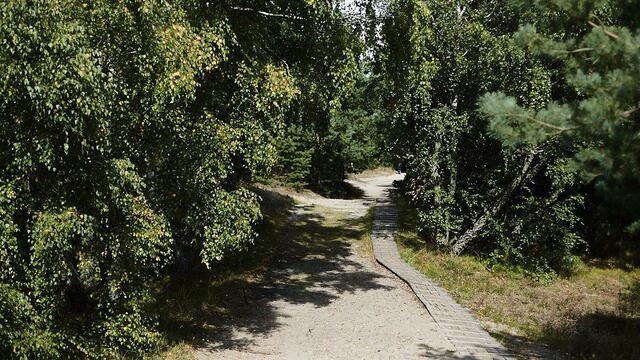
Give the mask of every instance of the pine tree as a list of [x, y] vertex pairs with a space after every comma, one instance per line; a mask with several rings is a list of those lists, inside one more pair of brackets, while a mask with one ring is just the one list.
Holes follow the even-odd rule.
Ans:
[[633, 231], [640, 227], [640, 156], [640, 94], [638, 82], [640, 75], [640, 32], [638, 28], [639, 3], [635, 1], [550, 1], [533, 9], [544, 14], [557, 13], [561, 24], [572, 24], [561, 28], [544, 24], [524, 24], [514, 36], [522, 47], [534, 53], [561, 63], [560, 77], [569, 90], [565, 96], [558, 96], [542, 109], [530, 107], [514, 98], [499, 92], [488, 94], [481, 100], [481, 110], [490, 120], [490, 131], [506, 147], [530, 146], [540, 147], [551, 142], [567, 142], [574, 145], [571, 164], [580, 170], [585, 181], [593, 184], [602, 199], [617, 216], [627, 220], [628, 230]]

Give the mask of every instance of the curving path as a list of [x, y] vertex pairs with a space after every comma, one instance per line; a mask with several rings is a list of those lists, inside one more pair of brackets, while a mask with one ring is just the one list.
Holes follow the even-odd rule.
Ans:
[[[298, 204], [291, 216], [290, 230], [285, 236], [285, 250], [272, 265], [266, 278], [247, 286], [244, 299], [231, 299], [214, 310], [221, 315], [196, 352], [197, 359], [402, 359], [433, 358], [472, 359], [476, 352], [462, 352], [455, 337], [443, 330], [443, 323], [419, 301], [406, 283], [363, 254], [357, 239], [364, 235], [364, 227], [356, 222], [378, 198], [375, 229], [376, 249], [379, 256], [381, 240], [392, 241], [385, 233], [394, 229], [384, 221], [393, 221], [393, 207], [384, 208], [385, 191], [400, 175], [382, 175], [350, 181], [365, 191], [367, 198], [354, 200], [337, 200], [297, 194], [293, 196]], [[390, 262], [382, 263], [394, 269]]]

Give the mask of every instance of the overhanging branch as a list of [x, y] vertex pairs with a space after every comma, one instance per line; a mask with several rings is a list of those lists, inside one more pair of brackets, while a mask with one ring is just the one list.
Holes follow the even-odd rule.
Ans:
[[299, 16], [285, 14], [275, 13], [259, 10], [251, 8], [239, 7], [231, 7], [232, 10], [250, 12], [256, 13], [263, 16], [272, 17], [283, 18], [297, 20], [304, 20], [304, 18]]

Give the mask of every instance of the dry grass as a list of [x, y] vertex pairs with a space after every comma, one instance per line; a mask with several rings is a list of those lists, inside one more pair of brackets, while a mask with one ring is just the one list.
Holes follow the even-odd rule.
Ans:
[[398, 240], [403, 258], [449, 291], [454, 298], [467, 307], [482, 320], [503, 324], [502, 330], [493, 332], [499, 337], [545, 343], [576, 358], [602, 358], [623, 359], [640, 358], [640, 269], [622, 269], [609, 266], [600, 262], [588, 262], [575, 275], [542, 283], [505, 270], [491, 270], [482, 262], [471, 256], [456, 257], [440, 251], [417, 235], [415, 229], [415, 213], [401, 205], [401, 221]]
[[256, 188], [266, 191], [273, 191], [279, 194], [291, 197], [293, 198], [303, 196], [301, 197], [316, 198], [322, 197], [321, 196], [308, 189], [302, 188], [297, 188], [281, 183], [274, 182], [269, 184], [256, 184]]
[[194, 351], [193, 347], [185, 343], [179, 343], [175, 344], [166, 350], [158, 354], [153, 355], [149, 357], [154, 359], [161, 360], [195, 360]]
[[371, 235], [373, 223], [373, 213], [374, 209], [372, 206], [367, 212], [367, 214], [361, 219], [364, 229], [362, 236], [361, 236], [357, 245], [358, 254], [364, 258], [375, 261], [373, 250], [373, 243], [372, 245]]

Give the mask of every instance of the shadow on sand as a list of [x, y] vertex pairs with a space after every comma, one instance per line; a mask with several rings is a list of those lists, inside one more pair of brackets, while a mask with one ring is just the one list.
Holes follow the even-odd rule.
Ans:
[[[355, 221], [328, 220], [301, 207], [297, 207], [295, 215], [291, 216], [288, 225], [280, 224], [284, 232], [271, 234], [271, 238], [265, 239], [263, 235], [251, 250], [242, 256], [246, 261], [236, 261], [237, 269], [230, 269], [225, 275], [213, 275], [224, 271], [210, 271], [200, 270], [180, 279], [175, 279], [164, 287], [158, 307], [161, 315], [161, 326], [172, 342], [185, 342], [208, 351], [227, 349], [243, 350], [252, 345], [252, 339], [238, 337], [238, 332], [264, 336], [279, 328], [284, 317], [271, 302], [276, 300], [296, 304], [312, 304], [316, 307], [327, 306], [342, 293], [389, 288], [377, 282], [381, 275], [367, 270], [359, 263], [349, 259], [354, 250], [349, 239], [359, 239], [365, 230], [361, 220]], [[270, 259], [265, 263], [255, 265], [255, 258]]]
[[337, 199], [344, 199], [348, 200], [361, 199], [366, 195], [363, 190], [345, 181], [324, 181], [319, 184], [310, 188], [310, 189], [326, 198]]

